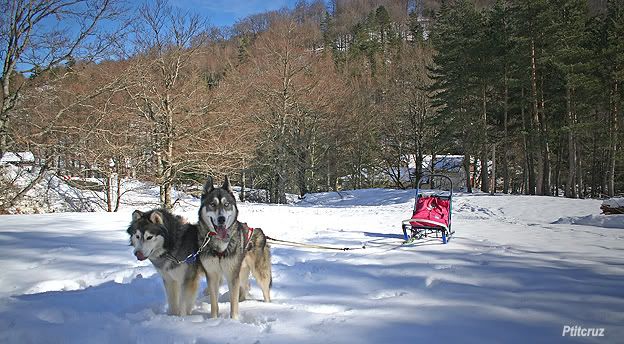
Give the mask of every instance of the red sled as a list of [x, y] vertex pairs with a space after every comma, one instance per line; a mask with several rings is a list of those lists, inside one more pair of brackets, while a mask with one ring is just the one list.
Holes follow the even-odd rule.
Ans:
[[[405, 242], [408, 243], [427, 237], [431, 234], [435, 234], [436, 237], [441, 237], [443, 244], [448, 242], [454, 232], [451, 228], [452, 200], [452, 180], [447, 176], [435, 174], [423, 177], [419, 180], [416, 191], [415, 201], [413, 214], [411, 218], [403, 221], [402, 226]], [[423, 183], [427, 182], [431, 185], [434, 180], [440, 180], [440, 179], [448, 183], [448, 190], [439, 189], [430, 194], [421, 194], [420, 190]], [[437, 185], [442, 185], [445, 183], [438, 183]]]

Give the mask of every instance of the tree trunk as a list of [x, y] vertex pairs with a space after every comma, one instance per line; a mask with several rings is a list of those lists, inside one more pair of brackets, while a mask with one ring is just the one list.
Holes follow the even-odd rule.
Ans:
[[246, 184], [246, 175], [245, 162], [243, 158], [243, 167], [241, 171], [241, 190], [239, 195], [240, 199], [241, 202], [245, 201], [245, 196], [246, 190], [245, 192]]
[[4, 56], [4, 63], [2, 71], [2, 78], [0, 78], [2, 83], [2, 102], [0, 105], [0, 160], [8, 150], [8, 124], [11, 113], [15, 105], [17, 98], [17, 94], [12, 94], [10, 82], [15, 71], [16, 61], [13, 55], [16, 51], [9, 46], [8, 51], [6, 51], [7, 56]]
[[[436, 152], [433, 149], [431, 152], [431, 156], [430, 175], [431, 175], [436, 173], [435, 168], [435, 163], [437, 156]], [[421, 174], [417, 181], [415, 182], [418, 183], [423, 174], [422, 171], [422, 167], [421, 170]], [[433, 180], [432, 182], [432, 189], [433, 187]], [[421, 166], [422, 164], [422, 158], [421, 160]]]
[[566, 190], [566, 197], [573, 198], [577, 198], [576, 185], [576, 171], [577, 167], [576, 146], [574, 134], [574, 117], [572, 112], [571, 103], [571, 92], [570, 87], [566, 87], [566, 108], [568, 123], [568, 174]]
[[281, 144], [278, 148], [279, 152], [277, 161], [276, 162], [276, 194], [274, 199], [275, 203], [282, 204], [286, 203], [285, 188], [286, 190], [286, 182], [284, 176], [286, 169], [286, 154], [284, 144]]
[[121, 198], [123, 194], [122, 187], [121, 189], [122, 181], [121, 183], [122, 178], [120, 173], [117, 173], [117, 179], [116, 177], [117, 182], [116, 189], [116, 196], [115, 207], [113, 211], [113, 212], [117, 212], [119, 209], [121, 201]]
[[302, 198], [308, 192], [306, 176], [307, 172], [307, 167], [306, 169], [307, 161], [307, 154], [303, 149], [298, 156], [297, 181], [298, 186], [299, 190], [299, 194]]
[[[534, 141], [531, 136], [532, 131], [531, 128], [531, 119], [526, 116], [525, 106], [524, 103], [521, 107], [521, 113], [523, 129], [523, 136], [524, 158], [525, 162], [524, 167], [525, 172], [524, 175], [524, 194], [529, 195], [535, 195], [535, 178], [533, 160], [534, 150], [533, 145]], [[525, 99], [524, 87], [521, 90], [521, 99]]]
[[[590, 178], [591, 185], [590, 198], [595, 198], [599, 189], [599, 185], [598, 178], [601, 174], [601, 170], [598, 166], [599, 164], [598, 160], [600, 157], [600, 153], [598, 149], [598, 141], [595, 135], [592, 139], [592, 143], [591, 162]], [[595, 115], [598, 116], [598, 114]]]
[[163, 168], [163, 183], [161, 191], [165, 194], [161, 196], [162, 203], [161, 204], [164, 208], [168, 209], [172, 209], [172, 203], [171, 198], [172, 186], [175, 176], [172, 165], [173, 161], [173, 117], [171, 114], [167, 119], [168, 123], [167, 124], [165, 136], [166, 136], [166, 149], [164, 153]]
[[279, 192], [278, 188], [279, 180], [279, 176], [277, 171], [277, 167], [275, 167], [273, 172], [274, 174], [273, 178], [271, 179], [270, 192], [269, 202], [277, 204], [278, 202], [279, 196], [278, 198]]
[[105, 179], [106, 197], [107, 208], [107, 212], [112, 212], [112, 197], [113, 189], [112, 191], [113, 185], [112, 180], [112, 176], [110, 172], [108, 172]]
[[285, 190], [285, 180], [284, 175], [286, 171], [287, 155], [285, 151], [286, 143], [286, 122], [285, 115], [282, 115], [280, 127], [281, 137], [280, 143], [278, 143], [278, 152], [276, 164], [276, 191], [277, 193], [275, 199], [274, 198], [275, 203], [282, 204], [286, 203]]
[[486, 147], [483, 147], [480, 153], [480, 159], [479, 157], [480, 163], [480, 190], [483, 192], [489, 192], [489, 182], [488, 159], [488, 153]]
[[489, 192], [488, 159], [488, 150], [487, 121], [487, 108], [486, 91], [486, 87], [484, 84], [482, 87], [482, 119], [481, 117], [482, 125], [482, 131], [481, 154], [480, 158], [481, 162], [481, 192]]
[[535, 43], [532, 38], [530, 43], [531, 55], [531, 87], [532, 109], [532, 115], [533, 121], [531, 127], [532, 139], [537, 143], [534, 148], [534, 152], [537, 156], [537, 172], [535, 190], [530, 190], [530, 194], [536, 194], [541, 195], [543, 194], [544, 178], [544, 158], [543, 154], [544, 150], [542, 146], [540, 127], [540, 121], [537, 90], [537, 71], [536, 60]]
[[331, 189], [331, 165], [331, 161], [329, 153], [327, 153], [326, 172], [326, 191], [330, 191]]
[[618, 138], [618, 129], [619, 131], [618, 123], [619, 119], [618, 118], [618, 82], [615, 80], [611, 94], [611, 100], [612, 104], [611, 109], [611, 119], [612, 125], [610, 126], [611, 130], [611, 140], [609, 149], [610, 153], [608, 176], [607, 194], [612, 198], [615, 194], [615, 177], [616, 161], [616, 157]]
[[357, 147], [357, 174], [356, 172], [357, 181], [355, 184], [355, 188], [357, 189], [362, 188], [362, 173], [363, 175], [362, 160], [361, 143], [360, 139], [362, 138], [358, 138]]
[[508, 86], [507, 71], [505, 67], [504, 84], [504, 91], [503, 114], [503, 118], [504, 132], [503, 143], [505, 150], [503, 157], [503, 193], [508, 195], [509, 191], [510, 182], [509, 179], [509, 174], [510, 154], [511, 150], [509, 146], [508, 121]]
[[490, 194], [493, 195], [496, 193], [496, 145], [492, 143], [492, 163], [491, 180], [490, 184], [491, 186], [490, 190]]
[[433, 150], [431, 153], [431, 161], [430, 170], [430, 174], [434, 174], [436, 173], [435, 166], [436, 161], [437, 157], [437, 155]]
[[[583, 173], [582, 174], [583, 166], [583, 160], [580, 154], [579, 153], [579, 146], [575, 141], [575, 145], [577, 150], [576, 154], [577, 158], [576, 175], [576, 182], [578, 187], [578, 191], [577, 194], [579, 198], [584, 198], [585, 192]], [[575, 120], [576, 122], [576, 117]]]
[[[436, 173], [435, 167], [436, 161], [436, 154], [433, 152], [432, 151], [431, 158], [430, 171], [430, 175], [432, 175]], [[430, 178], [430, 188], [433, 189], [435, 188], [434, 182], [434, 178]], [[417, 182], [420, 181], [419, 179]]]
[[465, 153], [464, 158], [463, 165], [466, 177], [466, 188], [468, 193], [472, 193], [472, 184], [470, 166], [471, 164], [470, 159], [470, 155]]
[[560, 196], [559, 193], [559, 189], [561, 185], [561, 168], [563, 164], [563, 154], [565, 143], [565, 137], [563, 136], [562, 135], [558, 141], [558, 146], [557, 151], [558, 151], [556, 164], [554, 176], [555, 176], [554, 190], [553, 194], [556, 196]]
[[[170, 210], [172, 206], [171, 201], [171, 170], [168, 164], [168, 162], [171, 157], [167, 157], [167, 152], [163, 151], [158, 155], [159, 177], [159, 192], [160, 206]], [[165, 158], [162, 156], [165, 155]]]
[[309, 148], [310, 153], [309, 155], [310, 157], [309, 172], [310, 170], [309, 177], [306, 177], [306, 188], [307, 192], [314, 192], [318, 190], [316, 181], [316, 177], [315, 173], [317, 169], [317, 160], [319, 157], [316, 151], [317, 144], [316, 140], [316, 136], [313, 131], [311, 136]]
[[5, 113], [0, 113], [0, 160], [8, 150], [8, 143], [7, 136], [8, 138], [7, 121], [8, 117], [3, 114]]
[[543, 156], [543, 178], [542, 191], [541, 195], [551, 195], [550, 191], [551, 179], [551, 168], [550, 155], [551, 155], [548, 137], [548, 123], [546, 120], [546, 113], [544, 91], [544, 78], [545, 77], [541, 76], [540, 81], [540, 92], [541, 98], [539, 115], [540, 113], [540, 133], [539, 137], [541, 141], [542, 152]]
[[[418, 182], [422, 176], [422, 165], [423, 161], [422, 154], [421, 147], [417, 148], [417, 152], [414, 156], [415, 168], [414, 176], [412, 176], [413, 180], [412, 179], [412, 184], [417, 183], [419, 183]], [[415, 186], [417, 185], [412, 185]]]

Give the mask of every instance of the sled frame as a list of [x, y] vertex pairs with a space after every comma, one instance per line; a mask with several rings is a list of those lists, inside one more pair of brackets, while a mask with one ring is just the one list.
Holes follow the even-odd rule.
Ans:
[[[449, 205], [448, 226], [438, 225], [431, 224], [431, 226], [415, 225], [409, 222], [414, 219], [403, 220], [402, 227], [405, 243], [410, 243], [428, 236], [434, 234], [437, 239], [441, 236], [443, 244], [447, 244], [455, 232], [452, 229], [452, 199], [453, 191], [452, 180], [448, 176], [440, 174], [432, 174], [430, 175], [421, 177], [417, 184], [414, 203], [413, 214], [416, 210], [419, 198], [425, 196], [420, 194], [420, 190], [423, 183], [427, 181], [431, 182], [435, 178], [440, 178], [446, 180], [449, 186], [449, 190], [440, 189], [440, 193], [436, 194], [428, 195], [428, 197], [435, 197], [440, 199], [449, 200]], [[449, 194], [442, 194], [447, 192]]]

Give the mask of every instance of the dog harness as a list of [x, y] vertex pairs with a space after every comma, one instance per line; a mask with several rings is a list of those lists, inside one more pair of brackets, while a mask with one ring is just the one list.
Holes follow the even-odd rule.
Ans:
[[250, 227], [246, 227], [248, 228], [248, 234], [246, 240], [247, 240], [246, 249], [246, 250], [250, 250], [251, 246], [251, 237], [253, 233], [254, 229], [255, 228]]
[[[250, 250], [251, 246], [251, 237], [253, 234], [254, 228], [250, 227], [243, 223], [240, 223], [240, 225], [241, 229], [245, 228], [247, 229], [247, 233], [246, 237], [244, 237], [245, 241], [243, 243], [245, 250], [246, 251]], [[219, 258], [224, 258], [226, 254], [227, 249], [226, 251], [220, 252], [213, 251], [215, 256]], [[209, 235], [216, 235], [216, 232], [209, 232]], [[200, 253], [199, 251], [198, 254]]]
[[184, 264], [182, 263], [190, 264], [194, 264], [197, 259], [197, 258], [202, 252], [210, 241], [211, 237], [217, 234], [214, 232], [208, 232], [208, 234], [205, 239], [200, 248], [194, 253], [189, 254], [185, 259], [181, 261], [179, 260], [174, 256], [169, 253], [165, 254], [165, 258], [166, 258], [178, 264]]

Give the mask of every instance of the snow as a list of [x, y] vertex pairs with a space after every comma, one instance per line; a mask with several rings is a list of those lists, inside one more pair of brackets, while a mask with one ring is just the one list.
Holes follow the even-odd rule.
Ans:
[[30, 163], [34, 162], [34, 154], [31, 152], [5, 152], [0, 159], [0, 164], [13, 163]]
[[[436, 155], [434, 160], [431, 155], [423, 155], [421, 163], [422, 172], [426, 175], [429, 174], [432, 168], [432, 159], [434, 164], [433, 168], [436, 173], [440, 173], [446, 175], [452, 179], [455, 189], [460, 189], [465, 181], [465, 174], [463, 167], [464, 155]], [[414, 182], [410, 179], [415, 175], [416, 167], [416, 160], [414, 155], [408, 155], [407, 158], [408, 163], [406, 167], [389, 167], [383, 170], [386, 172], [379, 178], [390, 180], [390, 175], [395, 176], [400, 176], [400, 182], [407, 183]], [[473, 163], [477, 164], [478, 160]]]
[[[105, 211], [107, 207], [105, 188], [105, 178], [89, 178], [66, 176], [59, 177], [55, 171], [45, 171], [40, 182], [36, 183], [30, 191], [12, 207], [4, 210], [13, 214], [25, 213], [76, 212], [84, 212]], [[120, 203], [120, 208], [137, 207], [157, 207], [159, 203], [159, 186], [155, 184], [130, 178], [122, 178], [118, 182], [115, 174], [111, 181], [112, 209], [114, 209], [118, 189], [121, 194]], [[8, 164], [4, 165], [0, 164], [0, 187], [11, 187], [20, 190], [37, 177], [39, 172], [38, 168], [26, 168]], [[191, 193], [201, 194], [201, 185], [194, 188], [187, 187], [185, 192], [172, 187], [172, 202], [177, 206], [183, 208], [192, 207], [197, 200]], [[265, 202], [268, 198], [266, 190], [261, 190], [246, 188], [246, 199], [254, 201]], [[296, 195], [286, 193], [286, 199], [287, 203], [293, 203], [300, 198]], [[234, 191], [237, 196], [241, 189], [240, 187], [233, 187]]]
[[[62, 212], [89, 212], [107, 210], [106, 195], [104, 191], [104, 178], [59, 177], [54, 171], [48, 171], [43, 174], [43, 178], [14, 206], [6, 210], [11, 213], [39, 213]], [[116, 186], [116, 178], [112, 178], [115, 185], [111, 188], [114, 201], [116, 188], [120, 188], [122, 195], [120, 202], [121, 207], [130, 207], [139, 206], [156, 207], [159, 203], [159, 187], [155, 184], [122, 177], [120, 184]], [[19, 190], [36, 178], [39, 172], [37, 168], [26, 168], [10, 165], [0, 165], [0, 173], [5, 179], [5, 184], [14, 186]], [[173, 188], [172, 199], [182, 206], [189, 206], [197, 198]], [[72, 182], [84, 182], [99, 186], [101, 190], [82, 188], [72, 185]]]
[[[462, 172], [463, 165], [464, 159], [464, 155], [436, 155], [435, 157], [434, 170], [437, 171]], [[422, 155], [422, 169], [426, 171], [430, 171], [432, 162], [432, 155]], [[415, 168], [415, 158], [412, 154], [410, 157], [410, 168]]]
[[577, 224], [589, 226], [595, 226], [609, 228], [622, 228], [622, 223], [624, 223], [624, 214], [619, 214], [617, 215], [589, 215], [577, 217], [567, 217], [559, 219], [556, 223], [562, 223]]
[[[296, 205], [239, 204], [240, 218], [273, 238], [341, 247], [358, 247], [366, 243], [366, 249], [343, 252], [272, 245], [273, 281], [272, 304], [261, 303], [261, 290], [252, 282], [252, 299], [240, 304], [241, 321], [229, 320], [229, 302], [222, 294], [219, 319], [210, 319], [209, 298], [200, 294], [193, 314], [186, 317], [167, 316], [163, 285], [151, 264], [134, 259], [125, 231], [135, 206], [147, 210], [158, 195], [133, 197], [134, 205], [125, 205], [119, 213], [69, 213], [1, 216], [0, 221], [0, 262], [3, 272], [0, 281], [0, 342], [5, 343], [331, 343], [408, 343], [425, 341], [475, 343], [617, 342], [624, 334], [624, 217], [600, 215], [600, 201], [548, 197], [471, 194], [456, 194], [453, 204], [453, 227], [457, 234], [446, 246], [433, 238], [402, 247], [400, 222], [411, 215], [414, 190], [373, 189], [308, 195]], [[562, 337], [563, 326], [604, 327], [605, 337]], [[175, 211], [195, 222], [198, 200], [188, 197]]]
[[624, 197], [616, 197], [608, 199], [607, 199], [602, 202], [602, 205], [607, 206], [613, 208], [624, 208]]

